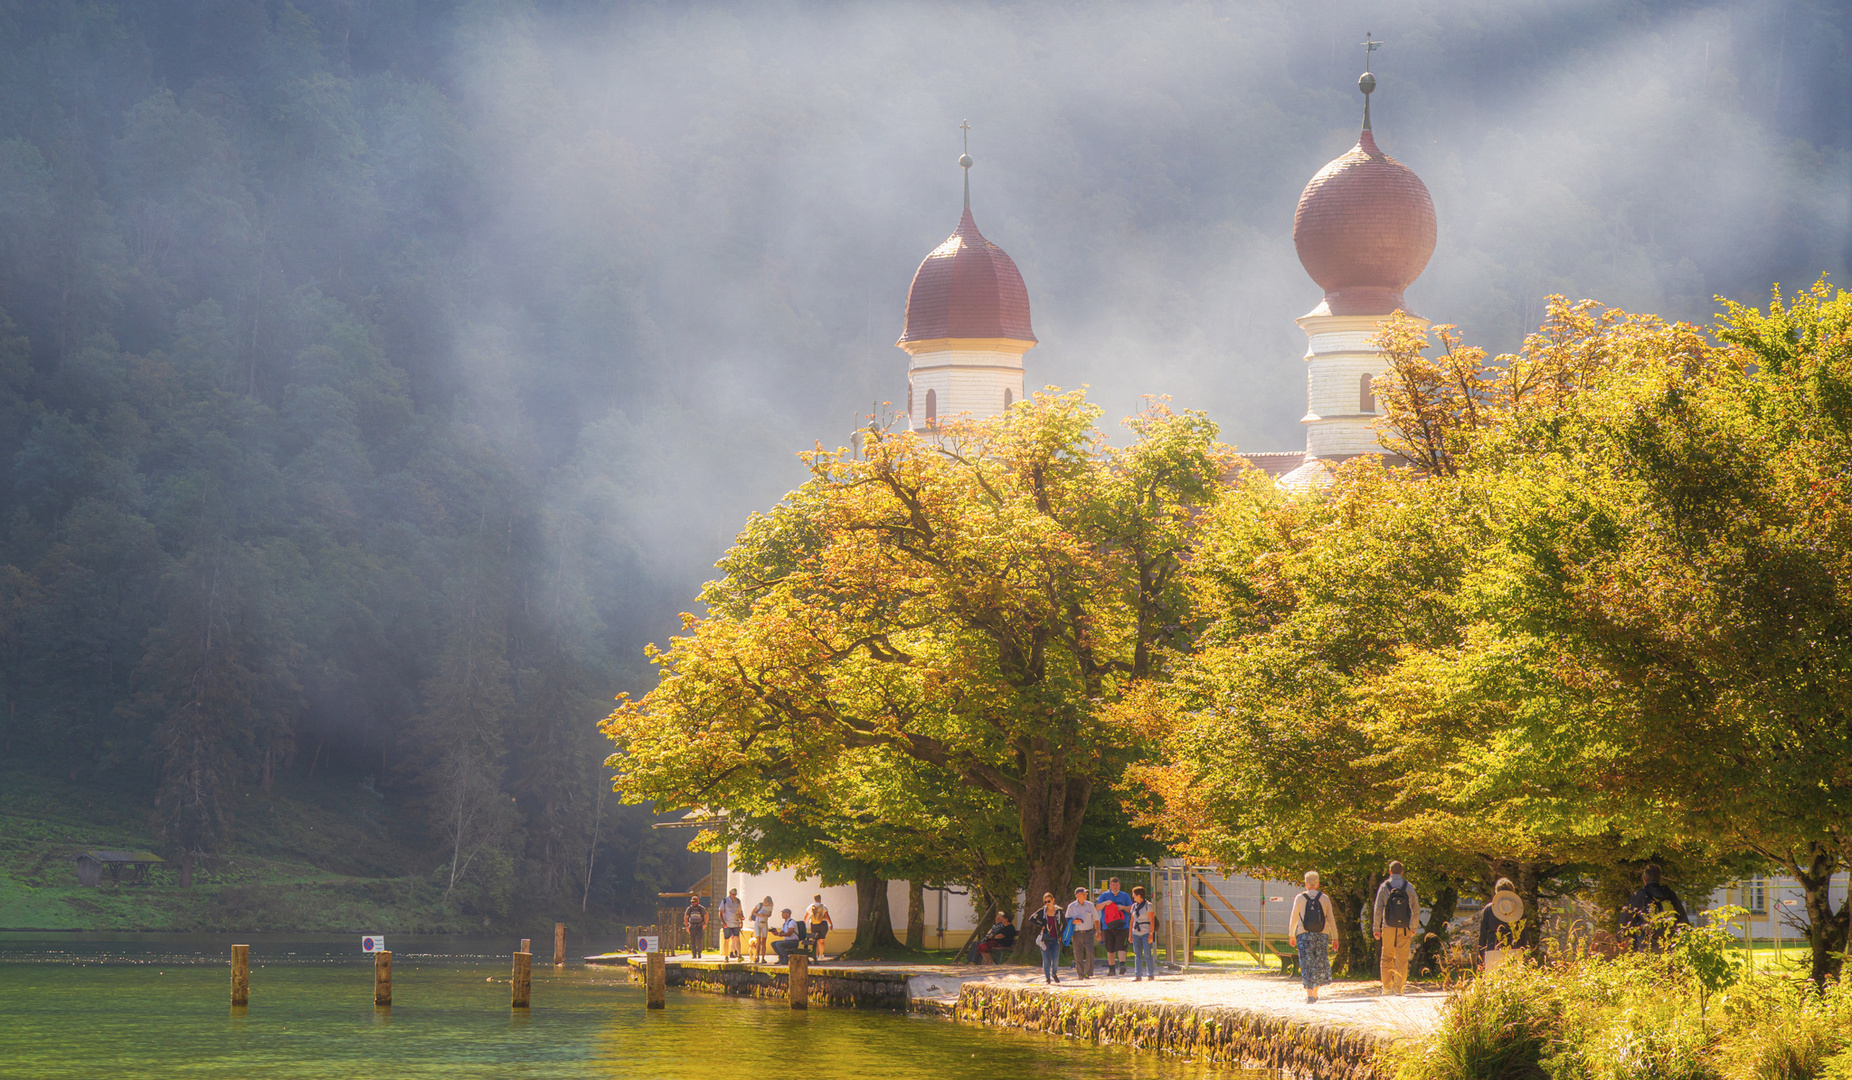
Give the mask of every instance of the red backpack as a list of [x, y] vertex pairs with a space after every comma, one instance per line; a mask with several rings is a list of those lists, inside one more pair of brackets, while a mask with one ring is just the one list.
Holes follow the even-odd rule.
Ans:
[[1112, 929], [1119, 929], [1123, 922], [1125, 917], [1123, 910], [1115, 901], [1108, 900], [1101, 907], [1101, 913], [1102, 925]]

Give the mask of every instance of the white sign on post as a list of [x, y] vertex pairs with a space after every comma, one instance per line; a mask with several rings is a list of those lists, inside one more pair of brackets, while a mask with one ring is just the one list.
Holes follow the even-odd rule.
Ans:
[[655, 935], [641, 935], [638, 939], [639, 950], [645, 953], [651, 953], [659, 951], [659, 937]]
[[385, 951], [386, 947], [383, 936], [375, 935], [370, 935], [361, 937], [361, 946], [363, 953], [371, 953]]

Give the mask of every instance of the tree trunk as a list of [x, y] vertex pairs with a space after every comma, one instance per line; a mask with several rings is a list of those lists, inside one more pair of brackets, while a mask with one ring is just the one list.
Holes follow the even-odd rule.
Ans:
[[194, 852], [186, 851], [181, 854], [180, 865], [180, 889], [190, 889], [193, 883], [194, 861]]
[[1852, 924], [1852, 884], [1848, 884], [1848, 894], [1838, 911], [1834, 913], [1830, 891], [1832, 878], [1840, 866], [1840, 858], [1817, 843], [1809, 843], [1806, 864], [1791, 857], [1787, 860], [1796, 880], [1803, 887], [1808, 918], [1807, 934], [1811, 953], [1810, 977], [1819, 987], [1840, 974]]
[[1341, 893], [1332, 892], [1340, 924], [1334, 968], [1351, 977], [1373, 978], [1378, 976], [1380, 952], [1370, 927], [1375, 892], [1383, 877], [1373, 874], [1364, 878], [1362, 889], [1344, 887]]
[[858, 911], [856, 937], [849, 953], [859, 958], [871, 957], [881, 950], [898, 948], [899, 944], [894, 935], [888, 901], [888, 883], [886, 879], [870, 876], [858, 876], [856, 882]]
[[1455, 915], [1459, 897], [1458, 890], [1450, 883], [1441, 887], [1432, 901], [1427, 919], [1423, 925], [1423, 933], [1411, 957], [1410, 974], [1440, 974], [1442, 957], [1447, 937], [1447, 925]]
[[1092, 780], [1087, 777], [1070, 777], [1056, 755], [1045, 755], [1044, 760], [1055, 759], [1031, 775], [1017, 801], [1028, 871], [1023, 918], [1014, 956], [1020, 962], [1039, 961], [1039, 949], [1027, 927], [1031, 916], [1042, 909], [1044, 894], [1052, 894], [1063, 910], [1072, 899], [1071, 882], [1080, 826], [1091, 794]]
[[910, 881], [908, 891], [908, 906], [906, 928], [906, 947], [915, 950], [923, 949], [925, 916], [923, 897], [923, 883], [916, 881]]

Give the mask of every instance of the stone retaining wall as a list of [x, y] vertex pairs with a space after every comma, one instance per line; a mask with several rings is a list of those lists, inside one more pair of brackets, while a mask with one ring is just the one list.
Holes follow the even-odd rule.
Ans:
[[1242, 1066], [1274, 1068], [1317, 1080], [1390, 1080], [1391, 1072], [1381, 1057], [1390, 1040], [1356, 1029], [1296, 1021], [1240, 1008], [1115, 1000], [967, 982], [961, 989], [954, 1013], [957, 1020], [1060, 1034], [1090, 1041]]

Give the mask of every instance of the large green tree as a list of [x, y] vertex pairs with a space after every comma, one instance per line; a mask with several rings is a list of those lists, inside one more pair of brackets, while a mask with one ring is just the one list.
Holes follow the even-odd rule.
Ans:
[[1127, 690], [1157, 673], [1166, 650], [1187, 647], [1194, 627], [1182, 577], [1203, 513], [1220, 498], [1224, 461], [1207, 420], [1154, 405], [1130, 421], [1130, 445], [1114, 448], [1094, 427], [1099, 412], [1079, 395], [1046, 393], [984, 423], [953, 423], [926, 436], [871, 430], [860, 454], [821, 451], [810, 457], [812, 479], [769, 513], [754, 518], [720, 565], [725, 575], [704, 589], [705, 617], [687, 616], [687, 633], [655, 656], [662, 676], [648, 696], [621, 706], [605, 724], [620, 751], [610, 759], [625, 797], [718, 811], [757, 800], [771, 776], [827, 781], [845, 754], [874, 748], [902, 756], [1010, 804], [1031, 897], [1067, 891], [1081, 821], [1097, 787], [1115, 780], [1137, 744], [1137, 734], [1108, 711]]

